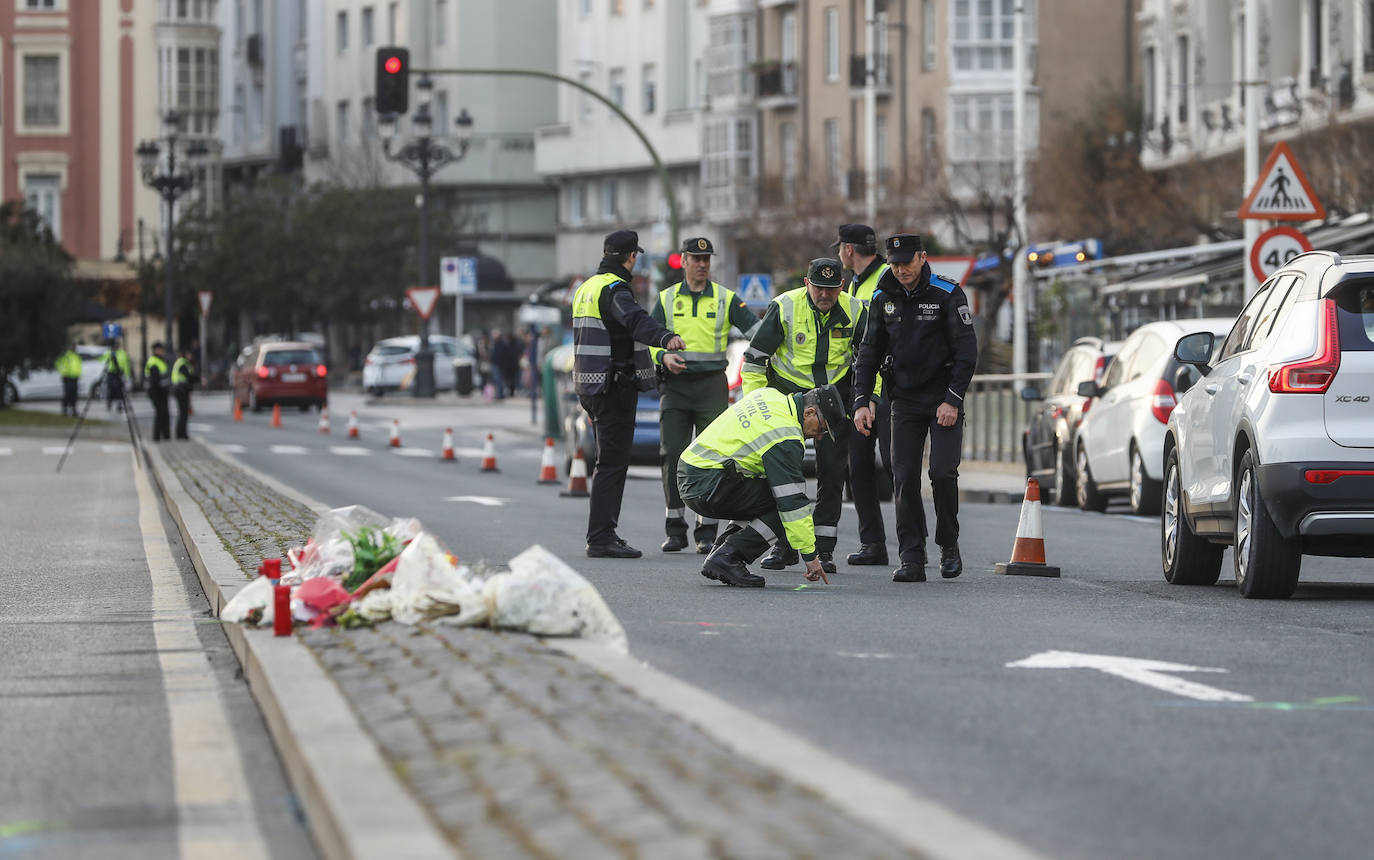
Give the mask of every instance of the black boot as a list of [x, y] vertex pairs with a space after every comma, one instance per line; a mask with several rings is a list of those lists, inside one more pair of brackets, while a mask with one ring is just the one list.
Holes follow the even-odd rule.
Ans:
[[940, 572], [942, 577], [948, 579], [958, 577], [962, 571], [962, 562], [958, 546], [954, 545], [941, 548]]
[[788, 567], [799, 563], [800, 557], [797, 551], [778, 542], [772, 548], [760, 563], [761, 567], [771, 570], [782, 570]]
[[887, 565], [889, 560], [886, 544], [862, 544], [859, 551], [850, 554], [847, 558], [848, 564], [852, 566], [873, 565]]
[[817, 554], [823, 570], [827, 575], [832, 575], [837, 572], [837, 568], [833, 560], [833, 553], [829, 552], [821, 552]]
[[589, 543], [586, 548], [587, 556], [593, 558], [611, 558], [636, 559], [642, 557], [642, 552], [630, 546], [622, 539], [617, 538], [611, 543], [595, 545]]
[[712, 551], [717, 542], [717, 529], [713, 527], [705, 529], [699, 529], [694, 533], [694, 537], [697, 554], [708, 555]]
[[660, 547], [663, 552], [677, 552], [687, 547], [687, 540], [685, 534], [669, 534], [667, 538]]
[[765, 584], [765, 579], [751, 573], [731, 545], [726, 543], [714, 550], [704, 563], [701, 572], [704, 577], [732, 586], [762, 588]]
[[912, 563], [905, 563], [894, 571], [892, 581], [905, 583], [916, 582], [926, 582], [924, 563]]

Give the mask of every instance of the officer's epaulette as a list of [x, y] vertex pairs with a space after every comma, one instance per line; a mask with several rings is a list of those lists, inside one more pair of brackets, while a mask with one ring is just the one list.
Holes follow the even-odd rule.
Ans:
[[945, 279], [938, 275], [932, 274], [930, 278], [930, 284], [948, 293], [952, 293], [955, 288], [959, 287], [959, 283]]

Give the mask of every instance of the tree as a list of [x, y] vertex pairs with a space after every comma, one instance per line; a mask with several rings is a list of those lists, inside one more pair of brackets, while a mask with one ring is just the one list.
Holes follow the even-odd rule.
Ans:
[[55, 239], [41, 217], [18, 200], [0, 204], [0, 406], [7, 402], [8, 380], [11, 374], [27, 372], [30, 368], [47, 367], [67, 345], [67, 327], [74, 321], [78, 304], [71, 274], [72, 258]]

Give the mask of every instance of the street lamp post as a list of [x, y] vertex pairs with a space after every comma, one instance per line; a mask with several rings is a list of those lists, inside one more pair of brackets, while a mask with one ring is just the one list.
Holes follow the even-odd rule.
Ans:
[[[427, 286], [428, 238], [428, 191], [430, 178], [445, 165], [459, 161], [465, 156], [470, 144], [473, 120], [464, 108], [457, 117], [458, 137], [453, 148], [432, 138], [432, 118], [430, 110], [433, 82], [427, 74], [416, 82], [418, 106], [412, 120], [416, 136], [393, 153], [390, 145], [396, 132], [396, 116], [384, 117], [381, 124], [384, 156], [390, 161], [402, 164], [419, 178], [420, 186], [419, 210], [419, 250], [417, 266], [418, 278], [417, 286]], [[413, 396], [429, 398], [435, 396], [434, 360], [429, 341], [429, 319], [423, 319], [421, 327], [420, 348], [416, 356], [416, 371]]]
[[[209, 150], [202, 140], [187, 140], [179, 135], [180, 116], [174, 111], [168, 111], [163, 118], [163, 137], [140, 143], [136, 151], [140, 161], [143, 183], [158, 192], [164, 204], [165, 244], [167, 254], [164, 280], [165, 340], [166, 348], [173, 354], [176, 350], [172, 337], [172, 322], [174, 314], [173, 294], [175, 285], [176, 257], [173, 244], [176, 200], [190, 190], [195, 182], [194, 169]], [[179, 172], [178, 165], [178, 147], [184, 148], [184, 159]]]

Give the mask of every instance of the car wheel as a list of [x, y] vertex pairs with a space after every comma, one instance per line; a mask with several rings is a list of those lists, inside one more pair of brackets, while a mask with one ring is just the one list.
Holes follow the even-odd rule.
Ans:
[[1130, 458], [1130, 506], [1133, 513], [1139, 515], [1152, 516], [1160, 512], [1161, 485], [1149, 477], [1144, 466], [1143, 459], [1136, 446], [1132, 443]]
[[249, 404], [250, 410], [254, 413], [261, 413], [263, 406], [259, 400], [254, 389], [250, 387], [248, 392]]
[[1051, 500], [1052, 504], [1063, 507], [1077, 504], [1076, 484], [1073, 478], [1069, 458], [1069, 452], [1057, 447], [1055, 452], [1054, 485]]
[[1236, 484], [1234, 566], [1236, 584], [1245, 598], [1286, 598], [1292, 595], [1298, 583], [1302, 558], [1300, 541], [1284, 538], [1271, 518], [1257, 481], [1255, 458], [1252, 451], [1247, 451], [1241, 459]]
[[1108, 501], [1106, 496], [1100, 492], [1092, 478], [1085, 449], [1080, 446], [1078, 450], [1076, 461], [1077, 467], [1077, 476], [1076, 497], [1080, 508], [1085, 511], [1104, 512], [1107, 506]]
[[3, 405], [13, 405], [19, 401], [19, 396], [16, 386], [11, 382], [7, 381], [5, 384], [4, 395], [4, 401]]
[[1167, 458], [1161, 517], [1161, 554], [1164, 576], [1168, 583], [1178, 585], [1214, 585], [1219, 577], [1225, 548], [1196, 535], [1188, 524], [1182, 505], [1181, 481], [1177, 450], [1172, 450]]

